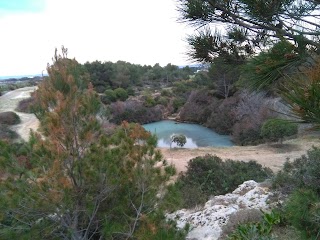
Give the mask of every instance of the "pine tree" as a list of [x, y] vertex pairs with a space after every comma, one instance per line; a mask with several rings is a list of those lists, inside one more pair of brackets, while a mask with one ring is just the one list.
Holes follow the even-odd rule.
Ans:
[[63, 47], [62, 56], [55, 54], [53, 64], [48, 66], [47, 70], [49, 76], [40, 84], [35, 96], [37, 103], [34, 110], [40, 121], [40, 134], [33, 133], [29, 141], [18, 149], [13, 146], [3, 145], [7, 150], [0, 155], [0, 162], [7, 175], [1, 182], [0, 187], [1, 206], [0, 211], [0, 238], [25, 239], [108, 239], [114, 238], [121, 239], [128, 239], [134, 237], [141, 222], [151, 221], [152, 214], [156, 213], [161, 199], [159, 194], [172, 173], [171, 166], [166, 166], [159, 152], [155, 150], [156, 140], [139, 125], [123, 123], [111, 137], [104, 134], [98, 116], [101, 111], [101, 106], [99, 98], [90, 84], [88, 75], [76, 60], [67, 58], [67, 50]]

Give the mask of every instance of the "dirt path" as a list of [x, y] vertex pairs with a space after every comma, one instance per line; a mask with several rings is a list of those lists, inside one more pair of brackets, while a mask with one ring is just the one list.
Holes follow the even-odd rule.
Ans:
[[223, 147], [212, 147], [193, 149], [172, 149], [162, 148], [160, 149], [165, 159], [167, 159], [169, 163], [173, 163], [176, 167], [178, 172], [185, 171], [189, 160], [198, 156], [202, 156], [207, 154], [216, 155], [223, 159], [241, 160], [245, 161], [254, 160], [263, 165], [270, 168], [275, 171], [280, 170], [287, 158], [292, 160], [306, 153], [308, 149], [312, 148], [312, 146], [320, 147], [320, 141], [319, 137], [311, 136], [303, 136], [299, 138], [285, 141], [283, 146], [281, 147], [274, 145], [263, 144], [256, 146], [245, 146]]
[[23, 113], [15, 111], [15, 109], [20, 101], [29, 97], [32, 92], [37, 88], [35, 87], [26, 87], [18, 89], [9, 92], [0, 97], [0, 112], [11, 111], [13, 111], [17, 113], [21, 119], [21, 123], [17, 125], [12, 126], [11, 129], [15, 131], [20, 135], [22, 139], [27, 141], [29, 137], [30, 129], [35, 130], [37, 130], [39, 123], [38, 119], [36, 118], [34, 114], [31, 114]]

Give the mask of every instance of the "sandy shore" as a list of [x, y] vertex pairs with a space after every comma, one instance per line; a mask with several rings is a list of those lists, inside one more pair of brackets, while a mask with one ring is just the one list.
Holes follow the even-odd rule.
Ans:
[[320, 147], [320, 141], [319, 137], [313, 136], [303, 136], [296, 139], [285, 141], [283, 146], [266, 144], [255, 146], [244, 146], [222, 147], [211, 147], [192, 149], [176, 149], [160, 148], [160, 150], [168, 162], [174, 164], [176, 167], [178, 172], [185, 171], [189, 160], [198, 156], [203, 156], [207, 154], [216, 155], [223, 159], [227, 159], [247, 161], [254, 160], [262, 165], [270, 168], [274, 171], [279, 171], [288, 157], [291, 160], [299, 157], [307, 152], [313, 146]]

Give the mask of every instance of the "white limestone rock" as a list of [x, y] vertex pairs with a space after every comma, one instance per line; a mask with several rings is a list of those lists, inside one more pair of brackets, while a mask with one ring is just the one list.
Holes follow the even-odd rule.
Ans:
[[201, 210], [182, 209], [170, 214], [166, 215], [167, 219], [176, 220], [178, 228], [183, 228], [187, 223], [190, 224], [191, 230], [188, 234], [186, 239], [191, 240], [214, 240], [218, 239], [222, 231], [221, 227], [227, 223], [230, 215], [240, 210], [247, 209], [255, 209], [268, 210], [269, 208], [267, 201], [271, 193], [269, 189], [254, 181], [250, 180], [243, 183], [235, 190], [231, 193], [225, 195], [215, 196], [208, 201]]

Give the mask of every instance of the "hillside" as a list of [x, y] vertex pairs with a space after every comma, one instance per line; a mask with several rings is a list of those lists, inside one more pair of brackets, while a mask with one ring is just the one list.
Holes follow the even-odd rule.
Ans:
[[[270, 168], [275, 171], [280, 170], [287, 158], [294, 159], [306, 153], [306, 151], [313, 146], [320, 147], [320, 138], [304, 135], [298, 138], [285, 141], [283, 146], [268, 144], [262, 144], [255, 146], [245, 146], [221, 147], [211, 147], [192, 149], [187, 149], [183, 148], [179, 149], [174, 149], [162, 148], [160, 149], [165, 159], [176, 166], [178, 172], [185, 171], [189, 160], [198, 156], [203, 156], [207, 154], [216, 155], [224, 159], [229, 159], [245, 161], [254, 160], [263, 165]], [[19, 101], [29, 97], [30, 93], [34, 91], [35, 87], [27, 87], [14, 90], [0, 97], [0, 112], [9, 111], [14, 111]], [[30, 129], [36, 130], [38, 127], [38, 119], [32, 114], [17, 112], [21, 119], [21, 123], [12, 128], [25, 140], [28, 140]]]

